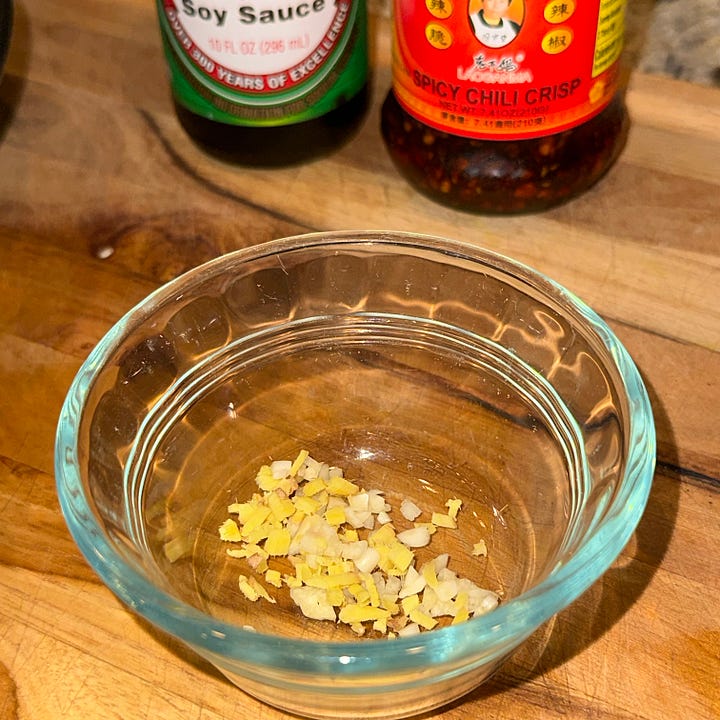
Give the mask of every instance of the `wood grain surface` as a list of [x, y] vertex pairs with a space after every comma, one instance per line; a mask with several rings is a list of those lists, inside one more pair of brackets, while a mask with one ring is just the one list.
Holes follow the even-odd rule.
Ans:
[[398, 177], [384, 151], [378, 129], [378, 107], [389, 85], [388, 29], [383, 20], [373, 23], [374, 103], [357, 138], [331, 158], [276, 172], [240, 169], [204, 157], [186, 138], [172, 115], [153, 4], [142, 0], [20, 0], [6, 73], [0, 85], [0, 617], [0, 720], [119, 718], [126, 720], [275, 720], [284, 716], [231, 687], [214, 669], [126, 610], [96, 578], [69, 537], [55, 495], [53, 468], [54, 428], [67, 387], [89, 350], [125, 311], [165, 280], [224, 252], [285, 235], [314, 230], [376, 228], [424, 231], [474, 242], [527, 262], [569, 287], [605, 317], [636, 359], [652, 397], [659, 441], [658, 468], [647, 510], [634, 537], [613, 568], [579, 600], [549, 624], [488, 684], [432, 716], [447, 720], [539, 718], [703, 720], [720, 717], [720, 556], [718, 552], [720, 469], [720, 91], [634, 73], [628, 96], [633, 125], [622, 159], [595, 189], [573, 202], [544, 214], [510, 218], [479, 217], [445, 209], [420, 197]]

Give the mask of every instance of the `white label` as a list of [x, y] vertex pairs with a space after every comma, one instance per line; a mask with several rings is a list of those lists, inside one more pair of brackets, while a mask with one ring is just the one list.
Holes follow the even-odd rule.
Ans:
[[233, 4], [220, 0], [165, 0], [166, 11], [174, 6], [175, 18], [194, 45], [206, 58], [204, 67], [213, 74], [210, 63], [241, 76], [277, 76], [283, 73], [293, 73], [293, 81], [298, 82], [315, 72], [336, 44], [347, 21], [347, 4], [330, 0], [258, 0]]

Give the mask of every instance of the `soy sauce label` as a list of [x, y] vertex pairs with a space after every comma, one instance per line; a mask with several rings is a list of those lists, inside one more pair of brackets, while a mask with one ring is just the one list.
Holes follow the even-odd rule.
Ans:
[[541, 136], [575, 127], [605, 109], [617, 90], [624, 31], [625, 0], [395, 0], [395, 32], [393, 54], [393, 89], [398, 100], [406, 111], [428, 126], [457, 135], [488, 139], [523, 139]]
[[365, 85], [367, 73], [364, 8], [358, 0], [254, 0], [231, 3], [226, 0], [157, 0], [160, 23], [174, 91], [178, 100], [192, 111], [211, 119], [248, 125], [283, 124], [319, 116], [336, 106], [340, 98], [350, 98]]

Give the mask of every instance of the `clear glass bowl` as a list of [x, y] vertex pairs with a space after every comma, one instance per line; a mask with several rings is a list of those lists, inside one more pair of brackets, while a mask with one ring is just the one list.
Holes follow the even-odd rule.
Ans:
[[[77, 544], [103, 581], [128, 606], [211, 661], [244, 691], [287, 711], [317, 718], [403, 717], [442, 705], [480, 684], [544, 622], [573, 601], [610, 566], [632, 534], [644, 509], [654, 469], [655, 435], [647, 393], [631, 358], [605, 323], [572, 294], [526, 266], [467, 244], [413, 234], [345, 232], [297, 236], [229, 254], [188, 272], [155, 292], [118, 322], [88, 357], [71, 387], [59, 421], [56, 449], [57, 487], [64, 515]], [[499, 608], [463, 623], [403, 638], [359, 638], [339, 624], [308, 620], [284, 597], [276, 605], [246, 600], [237, 587], [242, 561], [229, 557], [217, 534], [230, 502], [250, 498], [259, 465], [277, 459], [293, 459], [301, 448], [336, 466], [367, 488], [380, 488], [394, 507], [407, 497], [429, 512], [442, 510], [449, 497], [463, 500], [460, 530], [433, 535], [432, 554], [447, 552], [459, 573], [502, 595]], [[471, 552], [479, 538], [487, 542], [487, 557]]]

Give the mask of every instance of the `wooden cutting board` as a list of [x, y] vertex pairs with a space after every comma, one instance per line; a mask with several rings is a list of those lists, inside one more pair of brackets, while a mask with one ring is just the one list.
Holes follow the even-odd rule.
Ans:
[[390, 83], [387, 22], [373, 22], [373, 104], [359, 135], [340, 152], [322, 161], [275, 171], [240, 169], [206, 158], [188, 142], [171, 111], [153, 4], [139, 0], [27, 0], [17, 5], [14, 39], [0, 91], [0, 488], [0, 719], [72, 718], [273, 720], [284, 716], [235, 690], [212, 668], [129, 612], [95, 578], [69, 537], [54, 494], [53, 436], [61, 402], [75, 372], [94, 344], [124, 312], [162, 282], [223, 252], [282, 236], [313, 230], [375, 228], [422, 231], [477, 243], [529, 263], [572, 289], [606, 318], [634, 356], [648, 384], [656, 416], [659, 445], [658, 470], [648, 507], [637, 533], [614, 567], [573, 606], [541, 630], [496, 678], [465, 699], [432, 715], [444, 719], [586, 718], [703, 720], [720, 716], [719, 522], [720, 454], [720, 92], [716, 90], [635, 73], [627, 95], [633, 126], [622, 158], [596, 188], [570, 204], [540, 215], [492, 218], [455, 212], [423, 199], [398, 176], [385, 153], [378, 129], [378, 109]]

